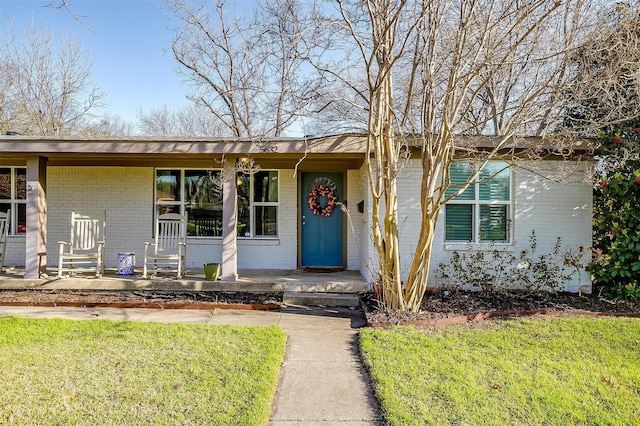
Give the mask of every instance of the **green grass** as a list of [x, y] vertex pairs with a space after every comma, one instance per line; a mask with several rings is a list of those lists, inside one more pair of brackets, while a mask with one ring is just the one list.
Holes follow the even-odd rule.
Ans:
[[371, 373], [379, 399], [388, 422], [393, 425], [589, 425], [640, 425], [640, 320], [625, 318], [587, 318], [565, 317], [561, 318], [486, 322], [474, 327], [448, 327], [437, 329], [421, 330], [411, 327], [395, 327], [387, 330], [366, 329], [361, 332], [360, 345], [364, 360]]
[[66, 425], [203, 424], [225, 425], [229, 424], [258, 425], [267, 424], [280, 366], [284, 356], [286, 337], [279, 327], [250, 327], [118, 322], [102, 320], [81, 321], [0, 317], [0, 424], [33, 425], [62, 424]]

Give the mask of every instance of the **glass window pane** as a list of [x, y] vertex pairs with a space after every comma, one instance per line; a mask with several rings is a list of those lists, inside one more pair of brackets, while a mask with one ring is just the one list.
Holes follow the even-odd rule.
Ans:
[[507, 206], [503, 205], [496, 206], [490, 205], [480, 205], [480, 241], [507, 241]]
[[[0, 212], [5, 213], [11, 209], [11, 203], [0, 203]], [[11, 215], [12, 217], [8, 218], [11, 223], [9, 225], [9, 233], [13, 235], [13, 231], [11, 229], [13, 225], [13, 217], [15, 217], [15, 215], [12, 210]]]
[[480, 175], [479, 195], [481, 200], [493, 200], [508, 201], [510, 198], [510, 170], [507, 163], [503, 162], [489, 162], [482, 171]]
[[180, 201], [180, 188], [179, 184], [180, 180], [180, 170], [156, 170], [156, 201]]
[[250, 208], [250, 175], [243, 173], [238, 173], [236, 185], [237, 185], [237, 235], [241, 237], [251, 237]]
[[254, 202], [278, 202], [278, 171], [259, 171], [254, 174]]
[[15, 204], [18, 213], [17, 217], [16, 232], [19, 234], [24, 234], [26, 231], [26, 204], [22, 203], [18, 204]]
[[[460, 189], [463, 184], [467, 183], [474, 173], [473, 164], [468, 162], [453, 162], [450, 166], [450, 177], [451, 183], [445, 194], [447, 196], [451, 196]], [[475, 186], [472, 184], [466, 188], [464, 192], [456, 197], [456, 200], [475, 200]]]
[[457, 204], [447, 204], [445, 207], [445, 241], [473, 241], [473, 205]]
[[0, 168], [0, 199], [11, 199], [11, 168]]
[[277, 236], [277, 206], [255, 206], [255, 236]]
[[26, 168], [16, 168], [16, 197], [17, 199], [26, 200], [26, 180], [27, 182], [26, 173]]
[[192, 236], [221, 236], [222, 216], [222, 183], [220, 179], [221, 171], [193, 170], [185, 170], [184, 187], [185, 209], [188, 216], [187, 231], [187, 235]]
[[160, 215], [160, 214], [175, 213], [179, 214], [181, 213], [180, 209], [180, 205], [174, 204], [163, 204], [161, 205], [157, 205], [157, 214]]

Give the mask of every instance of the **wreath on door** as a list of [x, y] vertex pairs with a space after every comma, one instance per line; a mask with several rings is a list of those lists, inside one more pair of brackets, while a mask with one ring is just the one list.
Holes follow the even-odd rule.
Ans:
[[[309, 187], [309, 191], [307, 200], [310, 210], [316, 215], [327, 217], [331, 216], [333, 210], [336, 204], [337, 200], [335, 193], [335, 184], [330, 180], [326, 178], [316, 178]], [[327, 198], [327, 205], [324, 207], [318, 203], [318, 198], [323, 196]]]

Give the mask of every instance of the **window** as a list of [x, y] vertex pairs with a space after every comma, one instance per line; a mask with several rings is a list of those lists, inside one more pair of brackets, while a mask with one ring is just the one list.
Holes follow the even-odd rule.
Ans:
[[222, 236], [222, 186], [220, 178], [221, 171], [216, 170], [156, 170], [156, 210], [157, 214], [186, 212], [188, 217], [187, 224], [187, 236]]
[[14, 235], [19, 234], [24, 234], [26, 231], [26, 168], [5, 167], [0, 169], [0, 211], [5, 212], [11, 209], [11, 226], [10, 233]]
[[[188, 215], [187, 236], [222, 236], [222, 219], [223, 201], [221, 170], [199, 170], [177, 169], [167, 170], [157, 169], [156, 173], [155, 200], [157, 214], [186, 212]], [[260, 171], [250, 173], [237, 173], [237, 200], [238, 208], [237, 235], [241, 237], [277, 237], [278, 187], [278, 171]]]
[[278, 172], [261, 170], [249, 174], [245, 173], [238, 173], [237, 178], [238, 216], [237, 235], [243, 237], [273, 237], [277, 236], [278, 190]]
[[[511, 173], [508, 164], [504, 162], [489, 162], [479, 174], [477, 178], [464, 191], [445, 206], [445, 241], [484, 242], [509, 242], [511, 215]], [[452, 195], [475, 174], [474, 164], [469, 162], [453, 162], [450, 167], [450, 176], [451, 184], [447, 190], [446, 196]]]

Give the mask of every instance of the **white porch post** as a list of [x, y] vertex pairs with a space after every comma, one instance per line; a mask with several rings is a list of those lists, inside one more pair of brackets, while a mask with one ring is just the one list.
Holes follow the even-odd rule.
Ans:
[[237, 270], [237, 229], [236, 225], [237, 203], [237, 195], [235, 166], [235, 162], [226, 159], [223, 166], [224, 167], [223, 198], [223, 203], [222, 250], [221, 281], [236, 281], [238, 277]]
[[25, 273], [24, 278], [39, 278], [39, 267], [46, 268], [47, 222], [46, 181], [46, 175], [47, 157], [27, 157], [26, 207], [26, 234], [25, 257]]

